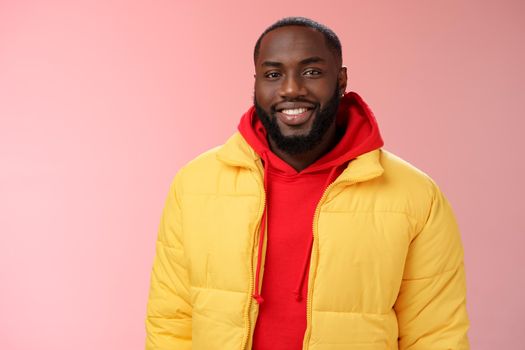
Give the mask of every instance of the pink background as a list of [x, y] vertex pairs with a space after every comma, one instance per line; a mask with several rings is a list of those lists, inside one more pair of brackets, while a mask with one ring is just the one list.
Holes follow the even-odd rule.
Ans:
[[75, 350], [143, 349], [144, 340], [144, 317], [156, 231], [169, 183], [179, 167], [197, 154], [224, 141], [236, 128], [239, 117], [251, 104], [253, 79], [252, 48], [259, 33], [276, 19], [288, 15], [306, 15], [330, 25], [340, 36], [344, 49], [344, 62], [349, 68], [349, 87], [361, 94], [374, 110], [388, 148], [434, 177], [455, 208], [464, 239], [468, 284], [468, 304], [472, 325], [470, 336], [473, 349], [523, 349], [525, 303], [523, 174], [525, 75], [525, 1], [512, 1], [264, 1], [182, 2], [172, 1], [42, 1], [1, 0], [0, 4], [0, 348], [11, 350], [34, 349]]

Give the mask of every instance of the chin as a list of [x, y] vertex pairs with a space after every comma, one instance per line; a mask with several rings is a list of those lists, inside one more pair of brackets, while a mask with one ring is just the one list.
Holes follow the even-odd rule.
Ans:
[[282, 136], [286, 138], [303, 137], [308, 136], [310, 133], [310, 129], [306, 130], [297, 131], [293, 131], [287, 132], [280, 129], [281, 131]]

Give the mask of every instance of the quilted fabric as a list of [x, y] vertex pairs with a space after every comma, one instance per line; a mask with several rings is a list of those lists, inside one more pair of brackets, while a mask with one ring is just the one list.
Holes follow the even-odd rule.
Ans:
[[[327, 189], [317, 207], [314, 222], [314, 240], [309, 274], [307, 324], [303, 349], [317, 350], [340, 349], [401, 349], [405, 350], [468, 349], [463, 252], [457, 226], [449, 204], [432, 180], [417, 169], [385, 150], [376, 150], [357, 157]], [[250, 349], [259, 304], [252, 299], [260, 222], [265, 202], [261, 160], [238, 133], [224, 145], [202, 155], [185, 166], [176, 176], [170, 188], [159, 230], [146, 321], [147, 336], [146, 349]], [[264, 284], [264, 266], [260, 277]]]

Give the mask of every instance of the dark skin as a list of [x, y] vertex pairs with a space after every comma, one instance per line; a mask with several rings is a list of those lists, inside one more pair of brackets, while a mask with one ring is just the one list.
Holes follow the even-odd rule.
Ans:
[[[347, 73], [346, 68], [326, 44], [323, 34], [313, 29], [299, 26], [288, 26], [273, 30], [262, 39], [258, 56], [255, 63], [255, 94], [257, 102], [269, 115], [273, 108], [280, 131], [284, 136], [301, 135], [308, 134], [319, 109], [323, 108], [333, 95], [335, 85], [342, 96], [347, 86]], [[291, 155], [279, 149], [273, 140], [269, 138], [270, 149], [278, 156], [298, 171], [303, 170], [330, 150], [337, 142], [335, 120], [324, 135], [320, 143], [303, 153]], [[297, 116], [291, 114], [306, 110]]]

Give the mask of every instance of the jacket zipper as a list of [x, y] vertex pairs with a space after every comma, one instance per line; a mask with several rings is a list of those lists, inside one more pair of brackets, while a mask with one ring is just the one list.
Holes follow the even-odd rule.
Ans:
[[[316, 269], [311, 269], [311, 266], [317, 266], [318, 255], [319, 253], [317, 244], [318, 242], [318, 237], [317, 224], [320, 213], [320, 209], [326, 199], [328, 192], [334, 187], [342, 183], [347, 183], [347, 185], [351, 185], [361, 181], [366, 181], [376, 176], [374, 175], [365, 177], [358, 180], [354, 179], [341, 179], [332, 183], [324, 190], [323, 194], [316, 207], [314, 215], [312, 231], [313, 231], [313, 243], [310, 264], [310, 269], [313, 273], [309, 275], [307, 293], [307, 325], [303, 342], [303, 350], [307, 350], [311, 334], [312, 303], [313, 289], [313, 282], [315, 278]], [[252, 296], [254, 291], [253, 250], [256, 247], [254, 242], [252, 250], [250, 273], [250, 285], [248, 305], [244, 314], [244, 318], [246, 326], [246, 333], [241, 344], [241, 350], [246, 350], [251, 330], [250, 318], [249, 317], [253, 300]], [[266, 205], [266, 194], [264, 188], [264, 186], [259, 179], [259, 177], [256, 177], [259, 187], [262, 188], [262, 205], [259, 210], [258, 217], [258, 221], [259, 223], [256, 228], [256, 232], [259, 232], [264, 209]], [[258, 166], [259, 174], [264, 173]], [[256, 234], [253, 238], [256, 239]]]
[[[250, 261], [250, 283], [248, 304], [245, 310], [244, 315], [244, 319], [246, 327], [246, 331], [245, 335], [241, 344], [241, 349], [246, 350], [251, 332], [250, 314], [253, 300], [254, 288], [255, 288], [254, 281], [254, 250], [256, 245], [257, 239], [257, 232], [259, 232], [263, 214], [266, 204], [266, 194], [264, 190], [264, 185], [260, 181], [258, 177], [256, 177], [260, 188], [262, 188], [262, 206], [260, 206], [258, 214], [258, 221], [259, 223], [256, 228], [254, 238], [254, 243], [252, 246], [252, 255]], [[259, 234], [265, 234], [264, 232]]]
[[313, 234], [312, 253], [310, 261], [310, 272], [308, 280], [307, 297], [307, 325], [303, 342], [303, 350], [307, 350], [311, 334], [312, 303], [313, 291], [313, 283], [315, 278], [316, 268], [312, 269], [311, 266], [317, 266], [318, 260], [319, 249], [318, 248], [318, 236], [317, 225], [320, 213], [320, 209], [326, 199], [328, 193], [332, 188], [341, 183], [346, 182], [350, 185], [356, 182], [355, 181], [345, 180], [340, 180], [332, 183], [325, 189], [321, 198], [319, 201], [315, 211], [312, 230]]

